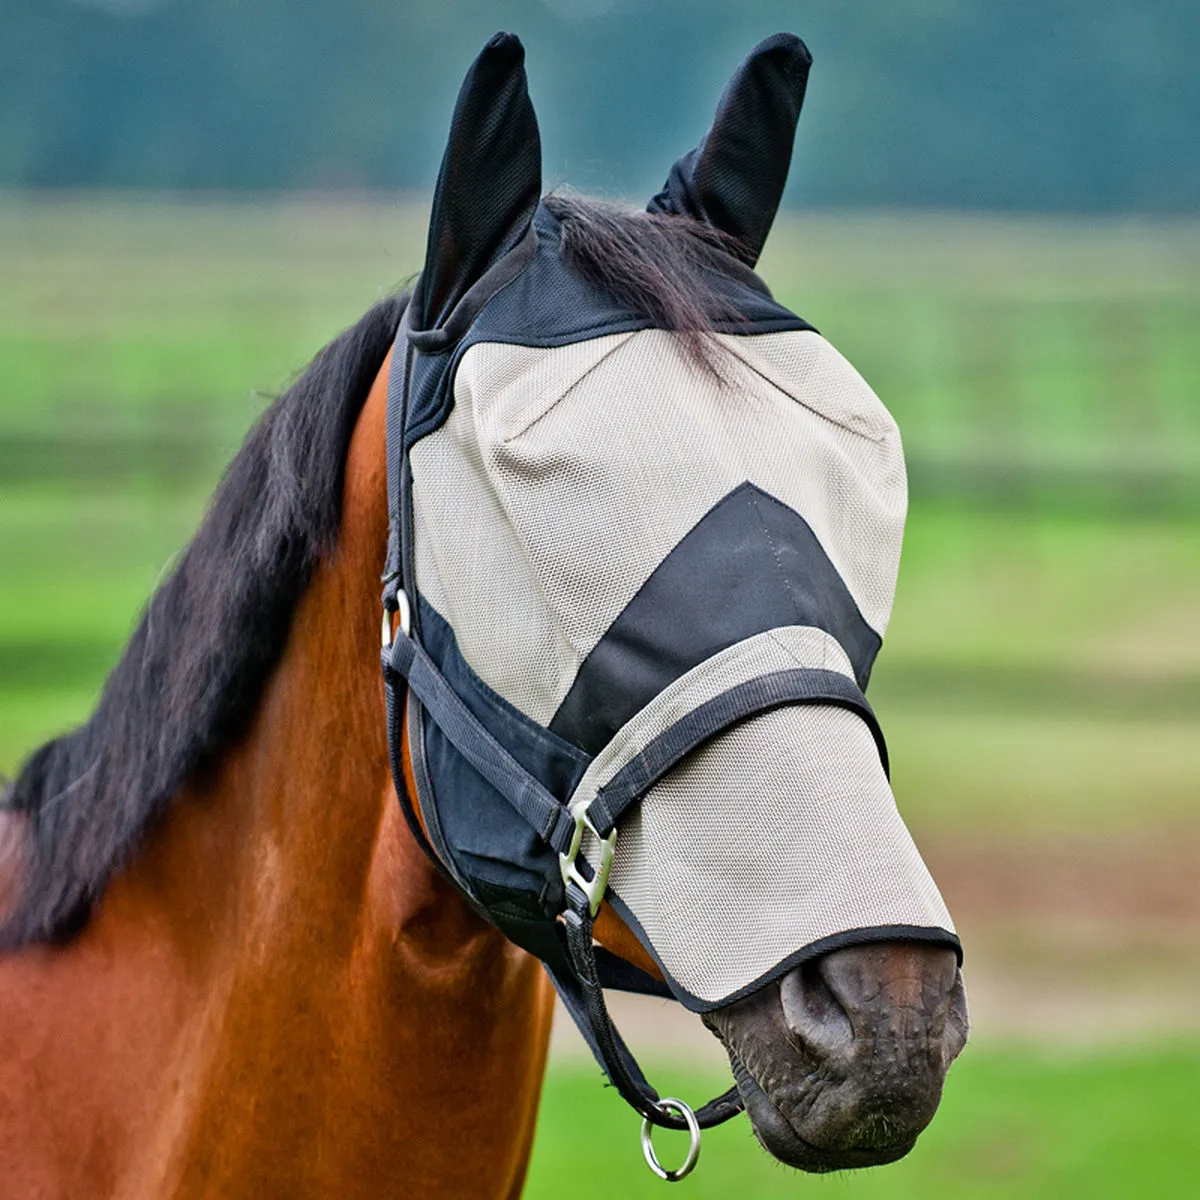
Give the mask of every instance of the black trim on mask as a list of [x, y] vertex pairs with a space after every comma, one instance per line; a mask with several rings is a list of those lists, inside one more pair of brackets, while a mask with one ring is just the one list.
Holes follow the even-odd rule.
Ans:
[[626, 722], [676, 679], [722, 650], [768, 629], [791, 625], [814, 626], [832, 635], [848, 654], [860, 688], [865, 689], [882, 639], [862, 616], [850, 592], [807, 522], [797, 512], [747, 481], [720, 500], [671, 551], [589, 653], [548, 727], [594, 756]]
[[963, 961], [962, 946], [958, 936], [938, 927], [903, 925], [873, 926], [841, 931], [800, 948], [736, 991], [715, 1001], [705, 1000], [695, 995], [672, 977], [634, 913], [611, 885], [604, 898], [633, 933], [661, 971], [674, 997], [687, 1009], [698, 1014], [708, 1013], [735, 1003], [783, 977], [796, 967], [835, 950], [887, 941], [905, 941], [941, 945], [954, 950], [960, 967]]

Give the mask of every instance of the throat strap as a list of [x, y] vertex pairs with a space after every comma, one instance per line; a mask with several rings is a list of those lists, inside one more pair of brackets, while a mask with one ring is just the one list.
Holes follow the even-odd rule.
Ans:
[[[683, 1131], [689, 1127], [683, 1117], [660, 1104], [660, 1094], [650, 1085], [612, 1022], [603, 994], [593, 939], [593, 920], [587, 895], [574, 882], [567, 886], [567, 906], [564, 916], [568, 949], [576, 978], [568, 988], [551, 974], [560, 994], [608, 1077], [623, 1099], [652, 1124]], [[733, 1087], [695, 1112], [695, 1119], [702, 1129], [718, 1125], [737, 1115], [743, 1108], [737, 1089]]]

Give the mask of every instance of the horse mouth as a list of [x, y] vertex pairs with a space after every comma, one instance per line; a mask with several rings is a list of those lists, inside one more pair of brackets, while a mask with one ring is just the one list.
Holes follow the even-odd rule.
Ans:
[[818, 1146], [803, 1138], [737, 1056], [729, 1049], [729, 1057], [737, 1087], [756, 1138], [772, 1156], [786, 1165], [810, 1173], [817, 1174], [885, 1165], [903, 1158], [915, 1145], [916, 1137], [898, 1143], [886, 1144], [888, 1130], [882, 1122], [878, 1130], [882, 1144], [849, 1148], [835, 1148]]
[[736, 1055], [730, 1050], [730, 1061], [750, 1126], [763, 1149], [786, 1165], [813, 1175], [824, 1175], [831, 1171], [848, 1171], [869, 1166], [884, 1166], [904, 1157], [917, 1143], [916, 1137], [894, 1144], [840, 1148], [815, 1145], [803, 1138]]

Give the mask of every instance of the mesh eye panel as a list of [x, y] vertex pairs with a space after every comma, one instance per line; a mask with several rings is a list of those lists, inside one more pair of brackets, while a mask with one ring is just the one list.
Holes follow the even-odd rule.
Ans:
[[444, 426], [412, 448], [418, 586], [453, 626], [465, 659], [486, 682], [534, 720], [548, 725], [592, 648], [666, 556], [722, 497], [747, 480], [798, 513], [809, 524], [870, 626], [882, 635], [890, 613], [906, 502], [903, 460], [896, 427], [873, 392], [838, 352], [814, 332], [794, 332], [722, 338], [721, 381], [692, 363], [674, 334], [649, 329], [549, 349], [480, 343], [468, 349], [456, 371], [454, 408]]
[[844, 931], [898, 925], [954, 930], [949, 914], [898, 812], [867, 726], [855, 714], [833, 707], [795, 707], [766, 713], [730, 730], [694, 753], [654, 787], [620, 824], [610, 886], [634, 914], [668, 974], [702, 1002], [717, 1002], [748, 986], [792, 954], [821, 939]]

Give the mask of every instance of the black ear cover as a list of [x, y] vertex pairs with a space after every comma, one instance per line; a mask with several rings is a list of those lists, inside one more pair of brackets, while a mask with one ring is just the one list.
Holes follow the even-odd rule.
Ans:
[[539, 201], [541, 189], [541, 148], [537, 120], [528, 94], [522, 43], [513, 34], [498, 33], [488, 42], [467, 73], [457, 99], [447, 145], [435, 187], [424, 267], [414, 297], [414, 316], [423, 330], [440, 326], [471, 285], [525, 235]]
[[736, 239], [741, 248], [740, 256], [751, 268], [756, 263], [777, 212], [788, 174], [796, 129], [812, 60], [804, 43], [793, 34], [781, 33], [762, 41], [741, 63], [722, 94], [711, 129], [698, 146], [673, 164], [663, 190], [650, 201], [648, 210], [691, 216]]

